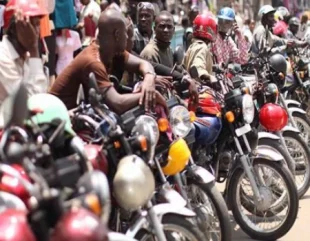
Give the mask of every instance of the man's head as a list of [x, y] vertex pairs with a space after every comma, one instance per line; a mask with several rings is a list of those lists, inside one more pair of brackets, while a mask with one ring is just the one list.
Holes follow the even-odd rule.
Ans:
[[289, 21], [289, 28], [291, 32], [295, 35], [296, 35], [299, 30], [300, 24], [300, 20], [296, 17], [292, 17]]
[[258, 14], [261, 20], [262, 25], [268, 28], [268, 29], [272, 29], [276, 22], [275, 19], [274, 15], [276, 10], [270, 5], [265, 5], [261, 7]]
[[188, 14], [189, 22], [190, 22], [190, 26], [194, 25], [193, 24], [193, 22], [198, 14], [199, 14], [199, 8], [195, 5], [193, 5], [190, 10]]
[[[31, 25], [33, 26], [39, 39], [40, 29], [40, 20], [43, 16], [48, 14], [47, 10], [42, 8], [38, 5], [36, 0], [10, 0], [6, 6], [4, 14], [4, 27], [6, 30], [7, 35], [12, 39], [16, 39], [19, 42], [21, 42], [17, 34], [16, 29], [16, 18], [14, 14], [19, 11], [23, 15], [26, 17], [29, 17]], [[26, 49], [30, 46], [21, 46]]]
[[217, 24], [215, 18], [210, 14], [199, 14], [195, 19], [193, 23], [193, 36], [207, 42], [213, 42], [216, 40], [217, 32]]
[[152, 31], [152, 26], [155, 16], [155, 9], [152, 3], [148, 2], [140, 2], [137, 6], [137, 22], [138, 28], [141, 33], [148, 33]]
[[89, 4], [91, 0], [80, 0], [81, 4], [86, 6], [87, 5]]
[[255, 21], [253, 19], [251, 20], [250, 21], [249, 28], [252, 33], [253, 33], [256, 25]]
[[[101, 59], [103, 60], [105, 55], [110, 57], [123, 52], [126, 48], [127, 40], [127, 36], [126, 21], [122, 13], [114, 9], [108, 9], [101, 13], [98, 23], [98, 27], [99, 33], [98, 31], [97, 41], [99, 45]], [[105, 63], [107, 61], [102, 61]]]
[[154, 30], [155, 28], [156, 39], [163, 42], [167, 42], [166, 43], [170, 42], [173, 36], [175, 28], [173, 16], [167, 11], [163, 11], [156, 17], [155, 21], [155, 25]]
[[228, 32], [232, 27], [235, 20], [235, 13], [233, 9], [228, 7], [223, 7], [219, 12], [217, 16], [218, 20], [218, 31], [221, 33], [227, 34]]

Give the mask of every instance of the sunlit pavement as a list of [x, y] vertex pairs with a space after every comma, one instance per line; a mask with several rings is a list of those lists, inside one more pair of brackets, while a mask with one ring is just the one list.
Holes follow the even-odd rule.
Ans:
[[[299, 204], [299, 210], [298, 217], [293, 227], [289, 232], [289, 233], [279, 240], [280, 241], [309, 241], [310, 239], [310, 189], [300, 201]], [[233, 227], [234, 229], [233, 236], [233, 240], [240, 241], [251, 241], [254, 239], [251, 239], [241, 230], [239, 226], [234, 223]]]

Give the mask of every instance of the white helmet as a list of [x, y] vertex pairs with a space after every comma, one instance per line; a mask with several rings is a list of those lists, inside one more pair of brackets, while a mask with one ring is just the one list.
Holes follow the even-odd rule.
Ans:
[[262, 20], [263, 16], [267, 14], [273, 12], [273, 14], [276, 10], [270, 5], [265, 5], [261, 7], [258, 13], [259, 19]]
[[282, 17], [283, 18], [288, 17], [290, 14], [287, 8], [282, 6], [277, 8], [277, 12], [279, 12], [279, 13]]

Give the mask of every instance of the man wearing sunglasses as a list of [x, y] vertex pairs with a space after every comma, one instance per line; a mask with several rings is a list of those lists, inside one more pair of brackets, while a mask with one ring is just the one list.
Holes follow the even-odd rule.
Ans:
[[155, 19], [155, 28], [154, 26], [155, 34], [155, 38], [151, 40], [141, 53], [140, 56], [150, 62], [153, 62], [161, 64], [171, 68], [173, 67], [173, 53], [170, 47], [170, 42], [173, 36], [175, 28], [174, 23], [173, 17], [170, 13], [166, 11], [162, 11]]
[[134, 29], [134, 40], [133, 51], [138, 54], [140, 54], [145, 47], [149, 42], [152, 37], [153, 33], [152, 26], [154, 21], [155, 15], [155, 9], [152, 3], [148, 2], [140, 2], [137, 6], [137, 17], [138, 21], [137, 24], [137, 28]]
[[[235, 20], [235, 14], [234, 10], [228, 7], [223, 7], [219, 12], [217, 16], [218, 20], [218, 32], [217, 37], [212, 49], [215, 57], [215, 62], [220, 65], [225, 64], [232, 62], [240, 64], [245, 64], [248, 59], [248, 43], [242, 34]], [[238, 44], [236, 45], [231, 36], [233, 30], [234, 32], [238, 40], [237, 39]]]

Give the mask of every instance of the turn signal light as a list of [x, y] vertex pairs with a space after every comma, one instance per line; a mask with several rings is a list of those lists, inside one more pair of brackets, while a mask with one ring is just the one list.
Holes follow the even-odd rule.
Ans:
[[92, 194], [88, 194], [85, 198], [85, 202], [89, 209], [97, 215], [99, 216], [100, 215], [102, 210], [101, 207], [99, 200], [100, 199], [96, 196], [98, 195]]
[[160, 132], [166, 132], [168, 130], [169, 126], [169, 121], [165, 118], [160, 118], [157, 123], [158, 123], [158, 127]]
[[225, 115], [226, 118], [228, 122], [232, 123], [233, 121], [234, 123], [235, 118], [233, 112], [232, 111], [228, 111]]
[[196, 114], [192, 111], [189, 112], [190, 116], [190, 122], [193, 123], [196, 119]]
[[138, 135], [138, 140], [140, 144], [141, 150], [145, 152], [147, 151], [148, 146], [147, 142], [147, 138], [144, 136], [140, 135], [139, 137]]
[[115, 141], [114, 143], [114, 147], [117, 149], [118, 149], [122, 146], [121, 145], [119, 141]]

